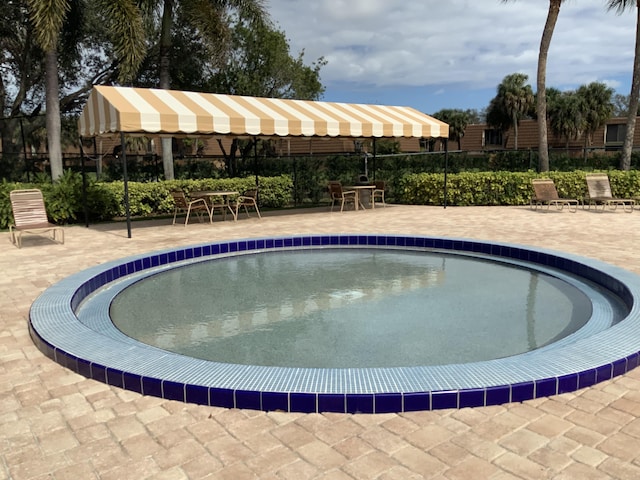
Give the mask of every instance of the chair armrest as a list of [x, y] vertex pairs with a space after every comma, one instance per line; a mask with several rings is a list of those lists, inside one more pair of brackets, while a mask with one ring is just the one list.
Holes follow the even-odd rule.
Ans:
[[188, 201], [189, 205], [194, 205], [199, 203], [203, 203], [206, 206], [208, 206], [206, 199], [202, 197], [197, 198], [191, 199]]

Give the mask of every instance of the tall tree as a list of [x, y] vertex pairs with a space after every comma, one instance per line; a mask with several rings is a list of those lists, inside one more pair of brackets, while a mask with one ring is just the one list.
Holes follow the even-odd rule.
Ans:
[[[539, 171], [549, 171], [548, 141], [547, 128], [546, 82], [546, 69], [548, 52], [555, 27], [559, 14], [561, 4], [566, 0], [550, 0], [548, 13], [541, 39], [538, 59], [537, 74], [537, 86], [536, 107], [538, 119], [539, 149]], [[509, 2], [514, 0], [500, 0], [504, 3]]]
[[470, 116], [469, 111], [465, 111], [457, 109], [443, 109], [433, 114], [433, 117], [449, 124], [449, 140], [456, 141], [458, 144], [458, 150], [461, 150], [461, 141], [464, 136], [466, 129], [470, 122]]
[[[79, 13], [86, 6], [83, 0], [27, 0], [30, 17], [34, 27], [35, 37], [45, 54], [45, 88], [47, 141], [52, 177], [55, 181], [63, 175], [61, 144], [60, 92], [58, 80], [59, 74], [58, 56], [61, 34], [76, 26], [77, 22], [69, 18], [70, 13]], [[110, 27], [113, 36], [116, 55], [119, 59], [120, 79], [124, 81], [132, 77], [143, 59], [145, 50], [142, 18], [134, 0], [95, 0]]]
[[576, 92], [571, 91], [561, 92], [555, 89], [548, 89], [547, 93], [548, 105], [548, 120], [551, 131], [565, 139], [566, 148], [568, 149], [570, 140], [576, 140], [582, 135], [586, 127], [581, 106], [581, 101]]
[[[178, 9], [191, 26], [196, 29], [207, 46], [212, 56], [222, 58], [227, 51], [229, 43], [229, 17], [230, 13], [258, 24], [267, 21], [268, 17], [263, 0], [183, 0], [179, 2], [175, 0], [143, 0], [148, 12], [156, 14], [160, 11], [159, 66], [159, 87], [165, 89], [171, 88], [171, 76], [172, 38], [175, 18], [178, 13]], [[173, 167], [172, 139], [164, 136], [162, 142], [163, 166], [166, 179], [174, 179]]]
[[22, 2], [8, 2], [3, 8], [3, 14], [0, 18], [0, 118], [1, 155], [0, 160], [0, 178], [8, 177], [18, 170], [18, 160], [21, 149], [21, 133], [30, 128], [31, 124], [26, 117], [38, 107], [40, 100], [40, 85], [43, 80], [43, 58], [41, 49], [35, 44], [30, 26], [26, 5]]
[[579, 87], [576, 93], [580, 103], [580, 109], [584, 124], [585, 131], [584, 132], [585, 147], [584, 151], [586, 157], [587, 147], [591, 144], [592, 137], [596, 130], [606, 124], [613, 114], [614, 108], [612, 101], [614, 90], [608, 87], [603, 82], [594, 82]]
[[[498, 127], [504, 124], [504, 120], [508, 117], [510, 125], [514, 132], [514, 144], [516, 151], [518, 148], [518, 128], [520, 120], [531, 115], [535, 99], [531, 86], [527, 84], [528, 76], [521, 73], [515, 73], [506, 76], [497, 88], [497, 95], [491, 103], [487, 115], [488, 122], [495, 122], [494, 126]], [[497, 117], [500, 121], [495, 121]]]
[[608, 9], [617, 9], [620, 14], [627, 9], [636, 8], [636, 30], [635, 49], [632, 80], [627, 117], [625, 137], [620, 164], [620, 170], [630, 170], [636, 120], [640, 97], [640, 3], [636, 0], [608, 0]]

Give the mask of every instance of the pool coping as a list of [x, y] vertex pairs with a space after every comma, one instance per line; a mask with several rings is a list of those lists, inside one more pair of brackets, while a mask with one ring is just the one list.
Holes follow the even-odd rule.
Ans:
[[[574, 391], [625, 373], [638, 365], [640, 344], [639, 309], [640, 276], [599, 261], [558, 252], [511, 244], [463, 239], [402, 235], [342, 234], [338, 235], [305, 235], [233, 240], [183, 247], [131, 257], [97, 266], [68, 277], [45, 291], [32, 305], [29, 321], [30, 333], [35, 344], [45, 355], [64, 366], [87, 377], [146, 395], [220, 407], [307, 412], [382, 413], [494, 405]], [[109, 283], [135, 273], [191, 260], [264, 250], [336, 246], [432, 249], [477, 253], [532, 263], [561, 270], [587, 279], [618, 295], [630, 308], [629, 315], [621, 322], [605, 331], [558, 348], [532, 352], [508, 358], [468, 364], [419, 367], [341, 369], [307, 369], [224, 364], [185, 357], [132, 341], [119, 341], [81, 323], [75, 313], [84, 299]]]

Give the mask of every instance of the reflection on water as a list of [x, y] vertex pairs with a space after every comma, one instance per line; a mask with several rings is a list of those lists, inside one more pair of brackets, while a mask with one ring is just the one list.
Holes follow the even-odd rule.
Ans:
[[127, 334], [143, 342], [186, 355], [223, 362], [308, 367], [370, 367], [424, 365], [468, 362], [508, 356], [534, 349], [580, 328], [590, 317], [592, 303], [577, 289], [553, 277], [483, 260], [455, 255], [388, 250], [328, 250], [261, 253], [208, 261], [166, 271], [139, 282], [120, 293], [111, 306], [111, 315], [117, 327]]

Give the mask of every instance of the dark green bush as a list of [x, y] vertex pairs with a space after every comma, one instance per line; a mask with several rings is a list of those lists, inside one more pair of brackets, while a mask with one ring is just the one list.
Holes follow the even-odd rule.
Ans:
[[[83, 191], [82, 176], [66, 170], [63, 177], [56, 183], [47, 182], [32, 184], [3, 182], [0, 186], [0, 228], [6, 229], [13, 220], [11, 210], [9, 192], [14, 189], [39, 188], [43, 193], [49, 219], [55, 223], [62, 224], [84, 221], [86, 211], [89, 221], [104, 221], [126, 216], [124, 201], [124, 183], [120, 181], [106, 183], [87, 180], [87, 203], [83, 204]], [[141, 183], [128, 181], [129, 209], [131, 217], [143, 217], [173, 213], [174, 204], [170, 194], [171, 189], [180, 188], [187, 193], [200, 190], [229, 190], [241, 192], [255, 187], [256, 177], [241, 178], [181, 180]], [[260, 193], [260, 208], [281, 208], [291, 203], [292, 187], [291, 178], [285, 175], [273, 177], [259, 177]]]
[[[530, 182], [534, 178], [550, 178], [554, 181], [560, 197], [582, 199], [587, 193], [584, 171], [564, 172], [553, 171], [542, 174], [531, 171], [527, 172], [486, 172], [450, 174], [447, 177], [447, 204], [463, 206], [476, 205], [527, 205], [534, 192]], [[423, 205], [442, 205], [444, 201], [444, 174], [436, 173], [406, 174], [402, 179], [396, 198], [399, 203]], [[613, 195], [624, 198], [636, 197], [640, 195], [640, 171], [607, 171], [609, 176]]]
[[[84, 221], [85, 207], [90, 221], [105, 221], [125, 216], [123, 181], [105, 182], [87, 181], [87, 203], [83, 206], [82, 195], [83, 185], [81, 175], [66, 171], [60, 181], [53, 183], [46, 181], [39, 183], [14, 183], [3, 181], [0, 185], [0, 228], [6, 229], [12, 220], [9, 192], [14, 189], [39, 188], [43, 191], [48, 215], [53, 222], [60, 224]], [[561, 197], [582, 199], [587, 193], [584, 171], [561, 172], [555, 171], [540, 174], [530, 170], [525, 172], [490, 171], [451, 173], [447, 174], [447, 205], [527, 205], [533, 193], [531, 182], [532, 178], [552, 178]], [[170, 193], [171, 189], [179, 188], [188, 193], [200, 190], [231, 190], [241, 192], [255, 187], [256, 179], [252, 176], [243, 178], [214, 178], [141, 183], [128, 182], [131, 217], [142, 217], [171, 214], [174, 206]], [[421, 205], [442, 205], [444, 201], [444, 173], [411, 173], [404, 169], [398, 171], [386, 170], [383, 162], [382, 169], [388, 176], [380, 176], [380, 170], [376, 170], [378, 177], [387, 180], [388, 198], [397, 203]], [[259, 177], [261, 208], [280, 208], [292, 205], [293, 181], [288, 174], [270, 177]], [[608, 170], [613, 195], [625, 198], [640, 196], [640, 171]], [[305, 190], [319, 196], [325, 189], [327, 180], [336, 178], [321, 170], [317, 170], [313, 177], [316, 181], [313, 188], [309, 184]], [[353, 180], [343, 171], [345, 185]], [[333, 168], [340, 170], [337, 159]]]

